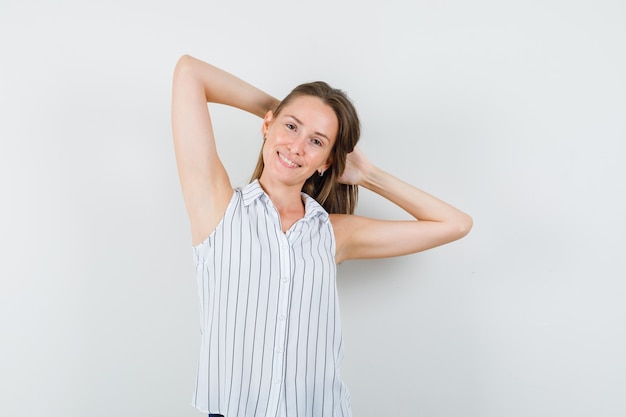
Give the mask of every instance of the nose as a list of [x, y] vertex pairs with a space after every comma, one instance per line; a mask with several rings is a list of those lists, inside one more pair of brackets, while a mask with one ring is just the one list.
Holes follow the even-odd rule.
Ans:
[[297, 136], [292, 139], [288, 146], [289, 151], [295, 154], [299, 155], [302, 153], [304, 146], [305, 141], [304, 137], [300, 136]]

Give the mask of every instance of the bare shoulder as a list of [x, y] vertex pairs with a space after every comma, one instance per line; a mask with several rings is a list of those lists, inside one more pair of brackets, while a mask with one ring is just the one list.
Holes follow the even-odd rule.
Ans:
[[354, 225], [361, 217], [356, 215], [346, 214], [342, 214], [334, 213], [329, 215], [330, 220], [336, 235], [339, 233], [341, 235], [349, 231]]
[[360, 216], [347, 214], [335, 214], [337, 213], [329, 215], [330, 220], [334, 231], [336, 246], [336, 255], [335, 253], [336, 262], [339, 263], [349, 258], [348, 253], [348, 249], [353, 238], [354, 232], [358, 229], [359, 225], [364, 225], [368, 219]]

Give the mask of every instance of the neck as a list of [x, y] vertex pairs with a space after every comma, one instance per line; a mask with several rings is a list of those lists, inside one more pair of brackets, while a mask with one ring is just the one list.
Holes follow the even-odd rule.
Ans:
[[260, 185], [267, 194], [274, 205], [280, 213], [293, 212], [302, 212], [304, 208], [304, 204], [301, 196], [302, 184], [291, 185], [287, 185], [270, 180], [261, 176], [259, 180]]

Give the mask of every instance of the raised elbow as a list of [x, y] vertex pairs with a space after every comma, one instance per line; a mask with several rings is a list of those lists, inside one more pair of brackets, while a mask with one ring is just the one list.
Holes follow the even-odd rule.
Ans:
[[464, 213], [460, 216], [460, 217], [457, 222], [457, 235], [458, 235], [457, 239], [459, 239], [465, 236], [469, 233], [473, 226], [473, 221], [472, 217]]
[[182, 55], [177, 62], [174, 71], [174, 76], [177, 77], [187, 72], [192, 69], [196, 60], [192, 56], [188, 55]]

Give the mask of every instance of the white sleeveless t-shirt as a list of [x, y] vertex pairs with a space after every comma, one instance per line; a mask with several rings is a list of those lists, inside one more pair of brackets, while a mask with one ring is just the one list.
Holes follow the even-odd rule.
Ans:
[[278, 212], [258, 182], [254, 182], [240, 189], [236, 189], [223, 218], [213, 233], [203, 242], [193, 248], [200, 302], [201, 343], [199, 364], [192, 404], [202, 412], [222, 414], [228, 417], [351, 417], [349, 394], [341, 379], [339, 370], [343, 355], [343, 348], [336, 282], [335, 245], [334, 233], [327, 213], [314, 199], [304, 194], [305, 216], [283, 234]]

